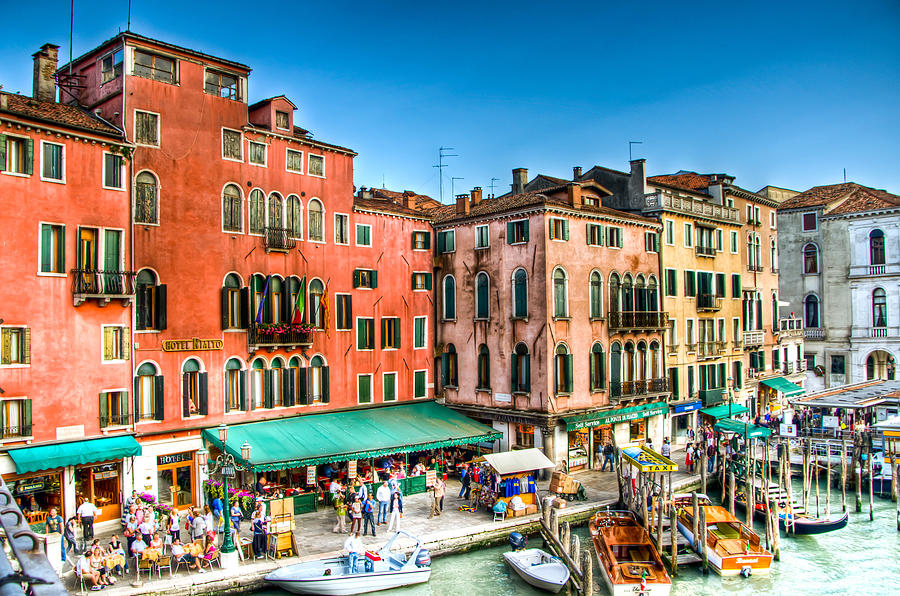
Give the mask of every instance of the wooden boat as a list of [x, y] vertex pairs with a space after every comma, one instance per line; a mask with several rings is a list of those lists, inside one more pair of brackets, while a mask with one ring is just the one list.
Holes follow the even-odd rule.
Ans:
[[523, 580], [535, 587], [557, 594], [569, 580], [570, 572], [568, 568], [563, 562], [540, 549], [524, 549], [526, 550], [512, 551], [503, 553], [504, 559]]
[[675, 499], [678, 529], [688, 540], [694, 550], [701, 555], [706, 548], [709, 562], [716, 572], [723, 576], [731, 576], [740, 574], [745, 576], [755, 573], [768, 574], [774, 556], [762, 547], [760, 537], [731, 514], [723, 507], [712, 505], [707, 495], [700, 495], [700, 507], [704, 510], [706, 518], [707, 541], [704, 546], [693, 533], [693, 509], [690, 496], [679, 495]]
[[[817, 517], [806, 512], [802, 504], [793, 499], [789, 499], [787, 493], [775, 483], [770, 483], [769, 494], [775, 503], [781, 531], [787, 534], [805, 535], [820, 534], [841, 529], [847, 525], [849, 513], [844, 513], [835, 519]], [[765, 519], [766, 508], [764, 503], [765, 497], [761, 488], [757, 486], [755, 494], [756, 498], [754, 516]], [[739, 491], [735, 496], [735, 508], [746, 512], [746, 495], [744, 491]]]
[[[291, 565], [277, 569], [265, 576], [265, 581], [294, 594], [311, 594], [331, 596], [339, 596], [360, 594], [426, 582], [431, 578], [430, 555], [419, 539], [401, 530], [394, 534], [386, 544], [376, 553], [369, 552], [359, 558], [355, 569], [350, 570], [348, 556], [335, 557]], [[402, 552], [392, 550], [393, 543], [401, 534], [415, 541], [415, 546], [408, 560]]]
[[659, 554], [646, 531], [631, 512], [606, 510], [596, 513], [589, 523], [589, 529], [594, 547], [600, 564], [601, 575], [608, 589], [613, 596], [627, 595], [638, 596], [669, 596], [672, 583]]

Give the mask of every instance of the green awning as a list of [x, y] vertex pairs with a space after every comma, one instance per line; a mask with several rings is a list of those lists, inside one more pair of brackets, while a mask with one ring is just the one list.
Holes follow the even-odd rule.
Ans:
[[14, 462], [18, 474], [69, 466], [112, 460], [141, 455], [142, 451], [141, 446], [131, 435], [109, 437], [12, 449], [7, 452]]
[[761, 438], [768, 437], [772, 432], [767, 428], [730, 419], [724, 419], [716, 423], [714, 427], [717, 431], [735, 433], [748, 438]]
[[[429, 401], [339, 412], [305, 415], [289, 418], [228, 426], [227, 452], [257, 472], [292, 468], [329, 462], [361, 459], [383, 455], [492, 441], [501, 437], [502, 433], [475, 421], [447, 407]], [[222, 449], [215, 427], [201, 431], [205, 441]], [[251, 446], [251, 457], [247, 462], [240, 457], [240, 447], [246, 440]]]
[[719, 420], [733, 416], [742, 414], [749, 411], [747, 407], [737, 404], [722, 404], [717, 406], [706, 408], [700, 410], [701, 413], [715, 418]]
[[576, 430], [617, 423], [660, 415], [668, 412], [669, 407], [666, 402], [660, 401], [623, 408], [613, 408], [597, 411], [582, 415], [564, 418], [568, 431]]
[[786, 397], [793, 397], [804, 394], [805, 390], [801, 387], [789, 381], [783, 377], [776, 377], [772, 378], [761, 380], [761, 384], [781, 393]]

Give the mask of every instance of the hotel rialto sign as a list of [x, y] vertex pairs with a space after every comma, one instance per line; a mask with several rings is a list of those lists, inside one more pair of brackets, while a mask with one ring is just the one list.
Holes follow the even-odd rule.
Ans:
[[209, 351], [222, 350], [224, 346], [223, 340], [219, 339], [207, 339], [193, 338], [191, 339], [180, 339], [164, 340], [162, 343], [162, 351], [167, 352], [194, 351]]

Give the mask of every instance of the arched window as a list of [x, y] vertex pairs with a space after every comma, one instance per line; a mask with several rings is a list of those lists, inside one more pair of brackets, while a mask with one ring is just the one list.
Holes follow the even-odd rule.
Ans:
[[514, 393], [526, 393], [530, 392], [530, 357], [527, 346], [521, 342], [516, 345], [511, 357], [511, 391]]
[[136, 176], [135, 185], [135, 194], [134, 221], [137, 223], [158, 224], [158, 183], [156, 178], [151, 172], [142, 172]]
[[808, 295], [804, 301], [805, 323], [805, 328], [820, 328], [819, 313], [819, 298], [815, 295]]
[[631, 312], [635, 310], [634, 305], [634, 298], [633, 281], [630, 274], [626, 274], [623, 279], [622, 290], [622, 310], [625, 312]]
[[524, 318], [528, 316], [527, 291], [527, 274], [524, 269], [520, 268], [514, 272], [513, 276], [514, 318]]
[[135, 421], [150, 420], [163, 420], [163, 378], [154, 364], [147, 362], [138, 367], [136, 374], [137, 378], [135, 385], [137, 393], [134, 399], [136, 408], [134, 415]]
[[591, 391], [597, 391], [602, 390], [605, 386], [605, 378], [606, 374], [605, 367], [605, 357], [602, 346], [598, 341], [592, 345], [590, 357], [590, 387]]
[[567, 276], [564, 269], [557, 267], [553, 273], [554, 317], [568, 317], [567, 285]]
[[775, 238], [770, 238], [770, 259], [772, 270], [773, 272], [777, 272], [778, 268], [777, 254], [777, 250]]
[[208, 394], [207, 375], [202, 369], [200, 362], [194, 358], [190, 358], [184, 362], [182, 369], [182, 414], [184, 418], [194, 415], [206, 415]]
[[287, 203], [286, 222], [289, 236], [293, 238], [302, 238], [302, 206], [299, 198], [295, 195], [289, 195]]
[[573, 367], [572, 356], [569, 352], [568, 348], [565, 344], [561, 344], [556, 348], [555, 355], [555, 386], [557, 395], [571, 393], [573, 389]]
[[148, 269], [141, 269], [136, 276], [136, 329], [141, 330], [166, 330], [166, 285], [159, 284], [156, 274]]
[[480, 272], [476, 275], [475, 284], [475, 319], [489, 319], [489, 278], [486, 272]]
[[246, 372], [241, 370], [242, 366], [241, 361], [235, 358], [231, 358], [226, 362], [225, 369], [225, 378], [224, 393], [225, 411], [246, 409], [245, 383], [244, 381]]
[[658, 283], [655, 276], [650, 276], [649, 278], [647, 290], [647, 310], [651, 312], [656, 312], [659, 310], [658, 305], [659, 301], [658, 294]]
[[[649, 378], [652, 381], [657, 381], [663, 378], [660, 344], [656, 341], [652, 341], [650, 344], [649, 365], [650, 370]], [[658, 390], [655, 388], [651, 388], [651, 390]]]
[[305, 300], [302, 304], [298, 304], [298, 298], [301, 290], [300, 281], [296, 276], [292, 276], [286, 280], [285, 293], [285, 297], [288, 302], [286, 310], [289, 318], [286, 320], [296, 324], [302, 322], [305, 312]]
[[312, 241], [324, 242], [324, 212], [322, 204], [318, 199], [311, 199], [308, 204], [308, 238]]
[[265, 212], [265, 198], [263, 192], [257, 188], [250, 192], [249, 201], [249, 234], [263, 234], [264, 230], [265, 220], [264, 216]]
[[609, 293], [610, 295], [610, 313], [616, 313], [621, 312], [620, 291], [620, 279], [617, 273], [613, 273], [610, 277]]
[[452, 343], [447, 346], [446, 351], [441, 355], [442, 377], [442, 385], [446, 387], [458, 387], [458, 362], [456, 348]]
[[234, 232], [241, 232], [243, 219], [242, 206], [242, 201], [240, 188], [234, 184], [227, 184], [223, 191], [223, 230]]
[[309, 388], [309, 403], [329, 403], [330, 399], [329, 394], [329, 368], [322, 357], [317, 355], [310, 360], [308, 384]]
[[284, 285], [281, 279], [276, 276], [272, 276], [270, 282], [269, 294], [268, 298], [271, 302], [271, 314], [270, 323], [279, 323], [284, 322], [284, 314], [283, 310], [286, 303], [284, 299]]
[[303, 366], [303, 362], [300, 357], [294, 356], [288, 361], [288, 369], [285, 373], [285, 377], [288, 387], [285, 399], [285, 406], [302, 405], [308, 404], [307, 375], [307, 369]]
[[594, 270], [590, 275], [590, 319], [598, 319], [603, 317], [602, 300], [602, 278], [600, 273]]
[[876, 364], [875, 359], [873, 355], [868, 355], [866, 362], [866, 376], [867, 380], [871, 380], [875, 378], [875, 372]]
[[268, 200], [268, 227], [273, 228], [283, 228], [283, 208], [284, 202], [281, 196], [277, 193], [271, 193]]
[[264, 407], [266, 366], [263, 359], [257, 358], [251, 363], [250, 380], [251, 410]]
[[622, 396], [622, 348], [620, 343], [615, 342], [611, 345], [610, 358], [610, 397], [616, 398]]
[[872, 302], [873, 322], [873, 327], [887, 327], [887, 316], [886, 293], [882, 288], [876, 288], [873, 292]]
[[478, 364], [477, 389], [490, 389], [490, 360], [489, 349], [485, 344], [481, 344], [478, 353]]
[[645, 280], [643, 275], [638, 275], [636, 279], [635, 288], [635, 310], [645, 312], [648, 308]]
[[811, 243], [804, 246], [803, 250], [804, 268], [803, 270], [805, 274], [815, 274], [819, 273], [818, 247], [814, 244]]
[[270, 309], [271, 301], [267, 299], [267, 286], [269, 282], [268, 278], [260, 274], [254, 274], [251, 278], [251, 293], [252, 309], [251, 316], [253, 316], [255, 324], [259, 325], [265, 323], [270, 322]]
[[636, 361], [635, 366], [635, 380], [642, 381], [646, 381], [648, 370], [647, 349], [647, 345], [644, 341], [640, 341], [637, 345]]
[[[635, 380], [635, 347], [632, 341], [627, 341], [624, 347], [624, 375], [623, 373], [624, 381], [630, 384]], [[631, 394], [631, 391], [625, 391], [626, 394]]]
[[885, 265], [885, 239], [883, 231], [879, 229], [874, 229], [869, 236], [870, 258], [870, 265]]
[[324, 312], [322, 306], [322, 298], [324, 294], [324, 287], [321, 281], [317, 279], [313, 279], [309, 285], [309, 293], [308, 310], [310, 315], [309, 322], [313, 327], [321, 329], [324, 328]]
[[448, 275], [443, 278], [443, 320], [456, 320], [456, 291], [455, 280], [452, 276]]
[[777, 332], [779, 329], [779, 310], [777, 296], [774, 292], [772, 295], [772, 328]]
[[271, 408], [278, 407], [285, 405], [285, 392], [289, 384], [285, 383], [284, 366], [282, 358], [275, 358], [271, 363], [270, 370], [267, 371], [266, 388], [266, 402], [265, 407]]
[[762, 269], [761, 252], [761, 241], [758, 233], [755, 237], [754, 246], [755, 262], [761, 272]]

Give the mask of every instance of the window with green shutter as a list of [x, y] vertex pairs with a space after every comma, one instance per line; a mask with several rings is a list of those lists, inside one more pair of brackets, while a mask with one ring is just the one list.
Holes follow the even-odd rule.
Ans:
[[741, 298], [741, 278], [740, 274], [732, 274], [731, 279], [732, 283], [731, 296], [733, 298]]
[[399, 349], [401, 346], [400, 327], [400, 319], [396, 317], [386, 317], [382, 319], [382, 330], [381, 345], [382, 349]]
[[735, 389], [742, 389], [743, 384], [742, 373], [742, 361], [734, 361], [733, 364], [733, 380]]
[[362, 404], [371, 403], [372, 401], [372, 376], [369, 374], [357, 375], [358, 393], [358, 403]]
[[674, 269], [665, 269], [665, 288], [666, 296], [677, 296], [677, 271]]
[[56, 181], [64, 181], [64, 146], [60, 144], [52, 143], [44, 141], [41, 145], [41, 177], [43, 180]]
[[475, 318], [485, 320], [489, 318], [489, 278], [486, 272], [480, 272], [476, 275], [475, 286]]
[[397, 401], [397, 372], [385, 372], [383, 375], [383, 402]]
[[371, 246], [371, 226], [367, 224], [362, 224], [356, 223], [356, 246]]
[[527, 272], [522, 268], [518, 268], [513, 275], [514, 312], [513, 313], [514, 318], [525, 318], [528, 316], [527, 295]]
[[586, 226], [586, 235], [587, 245], [594, 246], [604, 246], [604, 239], [603, 226], [599, 224], [588, 223]]
[[529, 224], [528, 220], [518, 220], [507, 223], [507, 230], [506, 239], [508, 244], [518, 244], [527, 243], [529, 239]]
[[33, 172], [33, 140], [29, 138], [6, 135], [0, 135], [0, 164], [6, 172], [24, 175], [31, 175]]
[[551, 240], [567, 241], [569, 239], [568, 220], [563, 218], [557, 218], [550, 218], [549, 225], [549, 236]]
[[725, 297], [725, 287], [726, 283], [725, 280], [726, 278], [725, 273], [716, 273], [716, 286], [715, 293], [717, 297]]
[[64, 226], [52, 224], [42, 224], [40, 237], [41, 253], [40, 271], [43, 273], [65, 274], [65, 241]]
[[442, 231], [438, 232], [437, 244], [439, 253], [450, 253], [455, 252], [455, 230], [450, 230], [446, 231]]
[[369, 350], [374, 349], [374, 318], [357, 318], [357, 350]]
[[426, 347], [427, 316], [418, 316], [414, 318], [414, 349], [422, 349]]
[[123, 157], [117, 154], [104, 153], [104, 187], [114, 189], [124, 189], [123, 176]]
[[690, 297], [696, 296], [696, 276], [694, 271], [685, 270], [684, 275], [684, 295]]
[[414, 372], [414, 398], [422, 398], [426, 397], [427, 374], [427, 370], [418, 370]]
[[414, 231], [412, 234], [412, 248], [415, 250], [428, 250], [431, 248], [430, 243], [431, 238], [429, 232], [423, 231]]

